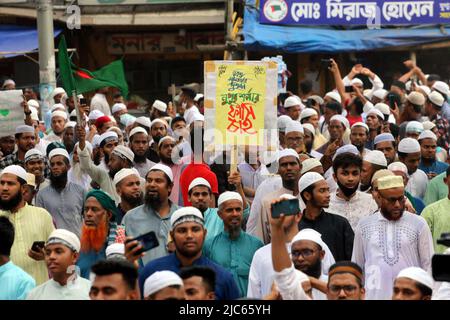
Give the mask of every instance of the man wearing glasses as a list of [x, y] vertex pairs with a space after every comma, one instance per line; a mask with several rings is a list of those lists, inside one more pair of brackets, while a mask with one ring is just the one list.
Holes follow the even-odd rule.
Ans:
[[377, 201], [380, 205], [380, 210], [373, 214], [361, 219], [355, 231], [355, 235], [352, 260], [363, 268], [366, 280], [365, 288], [368, 300], [391, 300], [394, 281], [399, 272], [408, 267], [419, 267], [427, 271], [431, 270], [431, 258], [434, 252], [431, 232], [424, 218], [411, 213], [405, 210], [405, 190], [402, 176], [387, 176], [378, 179]]

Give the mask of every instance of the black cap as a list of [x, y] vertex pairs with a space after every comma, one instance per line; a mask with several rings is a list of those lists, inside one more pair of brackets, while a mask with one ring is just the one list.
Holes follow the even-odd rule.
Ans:
[[182, 87], [181, 89], [184, 94], [188, 96], [192, 99], [194, 99], [197, 94], [197, 85], [195, 84], [190, 84]]

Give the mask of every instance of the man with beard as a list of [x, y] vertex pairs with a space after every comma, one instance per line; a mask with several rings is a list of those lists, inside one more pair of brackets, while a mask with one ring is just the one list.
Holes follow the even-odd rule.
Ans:
[[[313, 172], [308, 172], [301, 177], [298, 183], [301, 197], [306, 205], [306, 207], [303, 211], [303, 215], [299, 225], [299, 230], [310, 228], [315, 230], [321, 234], [323, 240], [328, 246], [336, 261], [349, 260], [351, 256], [352, 252], [354, 233], [348, 221], [345, 217], [327, 212], [323, 209], [329, 207], [330, 199], [330, 194], [328, 185], [324, 178], [320, 174]], [[350, 156], [346, 152], [337, 156], [343, 158]]]
[[382, 125], [384, 121], [384, 117], [383, 113], [379, 110], [375, 108], [372, 108], [371, 110], [367, 112], [366, 117], [366, 123], [369, 129], [369, 131], [367, 141], [365, 144], [365, 147], [370, 150], [374, 150], [374, 141], [375, 137], [381, 133]]
[[68, 230], [75, 233], [79, 238], [82, 224], [82, 215], [84, 202], [85, 190], [80, 186], [74, 183], [68, 181], [68, 171], [70, 167], [69, 153], [64, 149], [58, 148], [52, 150], [49, 155], [50, 165], [51, 170], [50, 177], [50, 185], [40, 190], [37, 195], [36, 202], [36, 206], [44, 208], [52, 215], [56, 228]]
[[387, 161], [388, 165], [394, 162], [396, 157], [396, 144], [394, 136], [390, 133], [384, 133], [377, 135], [374, 140], [374, 150], [382, 151]]
[[374, 300], [391, 299], [394, 280], [398, 273], [405, 268], [415, 266], [430, 272], [431, 266], [431, 259], [434, 252], [432, 235], [425, 219], [409, 212], [405, 211], [405, 190], [402, 177], [398, 176], [387, 176], [378, 179], [378, 191], [375, 195], [380, 203], [380, 210], [374, 214], [361, 219], [355, 231], [355, 236], [352, 260], [363, 268], [364, 273], [371, 276], [367, 280], [366, 287], [367, 299]]
[[418, 141], [412, 138], [405, 138], [400, 141], [398, 148], [398, 155], [399, 161], [405, 164], [408, 169], [408, 176], [409, 180], [406, 189], [409, 192], [415, 197], [423, 199], [425, 194], [428, 182], [428, 176], [422, 170], [418, 168], [419, 166], [421, 155], [421, 149], [420, 145]]
[[81, 277], [89, 279], [90, 272], [91, 268], [97, 261], [106, 259], [106, 248], [113, 243], [123, 243], [125, 239], [125, 231], [122, 226], [117, 224], [116, 219], [118, 215], [117, 208], [113, 200], [108, 194], [101, 190], [92, 190], [87, 193], [84, 204], [84, 221], [82, 226], [81, 239], [81, 245], [80, 256], [76, 265], [80, 268]]
[[36, 201], [37, 193], [42, 189], [50, 185], [50, 181], [44, 177], [44, 173], [46, 158], [43, 153], [38, 150], [33, 148], [26, 152], [24, 160], [25, 168], [27, 172], [33, 174], [35, 177], [35, 193], [33, 197], [32, 204], [34, 205]]
[[155, 100], [152, 106], [150, 113], [150, 118], [153, 122], [154, 119], [167, 117], [168, 115], [166, 111], [167, 111], [167, 104], [162, 101], [158, 100]]
[[370, 149], [365, 148], [365, 145], [367, 141], [369, 132], [369, 128], [365, 123], [361, 122], [357, 122], [353, 124], [351, 128], [350, 139], [351, 144], [352, 144], [357, 147], [357, 148], [360, 153], [361, 157], [365, 156], [369, 150]]
[[117, 222], [121, 224], [123, 218], [127, 212], [143, 204], [143, 194], [141, 186], [141, 182], [139, 173], [134, 169], [121, 169], [114, 177], [113, 181], [117, 192], [121, 199], [121, 200], [117, 207], [119, 215], [117, 218]]
[[373, 213], [379, 208], [370, 194], [359, 191], [358, 189], [361, 179], [361, 175], [362, 161], [360, 156], [352, 153], [343, 153], [338, 155], [337, 155], [333, 162], [333, 177], [338, 186], [337, 190], [331, 194], [329, 206], [327, 211], [334, 214], [339, 215], [346, 218], [354, 231], [360, 219]]
[[129, 148], [133, 151], [134, 155], [134, 167], [139, 173], [141, 177], [145, 177], [147, 173], [155, 163], [147, 159], [146, 155], [149, 149], [149, 144], [148, 133], [144, 128], [140, 127], [135, 127], [137, 128], [132, 129], [129, 135]]
[[44, 251], [35, 252], [31, 250], [34, 241], [43, 241], [48, 238], [54, 228], [51, 215], [44, 209], [28, 205], [24, 200], [22, 195], [26, 185], [27, 173], [22, 167], [15, 165], [6, 167], [1, 173], [0, 178], [0, 216], [5, 216], [13, 223], [15, 230], [15, 236], [10, 257], [14, 264], [21, 268], [35, 279], [37, 286], [48, 280], [48, 274], [44, 261]]
[[167, 135], [168, 124], [165, 120], [159, 119], [157, 118], [151, 122], [150, 129], [150, 133], [152, 137], [152, 141], [150, 145], [150, 147], [148, 151], [147, 158], [155, 163], [159, 163], [160, 159], [158, 153], [158, 144], [161, 139]]
[[303, 139], [304, 137], [304, 131], [302, 125], [297, 121], [290, 121], [287, 125], [285, 131], [285, 140], [286, 148], [295, 150], [298, 154], [306, 152], [305, 151], [305, 147]]
[[[178, 206], [168, 199], [173, 186], [173, 175], [170, 168], [161, 164], [157, 164], [150, 169], [146, 176], [144, 204], [133, 209], [124, 216], [122, 223], [125, 227], [127, 236], [132, 237], [136, 237], [151, 231], [155, 232], [160, 245], [145, 254], [142, 258], [142, 263], [145, 264], [157, 258], [167, 255], [168, 252], [166, 246], [170, 228], [170, 219], [174, 211], [178, 210]], [[136, 242], [128, 242], [125, 248], [130, 248], [138, 243]]]
[[[52, 112], [51, 113], [51, 125], [52, 133], [48, 135], [45, 139], [47, 142], [62, 141], [62, 137], [64, 130], [65, 125], [67, 121], [68, 117], [66, 112], [61, 110], [57, 110]], [[62, 108], [66, 108], [62, 105], [61, 104]]]
[[65, 147], [69, 154], [73, 153], [75, 142], [75, 130], [76, 122], [72, 121], [70, 121], [65, 124], [64, 129], [62, 136], [62, 141]]
[[241, 227], [243, 219], [243, 199], [239, 193], [227, 191], [220, 195], [218, 201], [218, 216], [223, 220], [224, 229], [216, 236], [205, 241], [203, 249], [204, 255], [213, 261], [225, 268], [232, 273], [241, 293], [241, 296], [247, 296], [248, 276], [251, 263], [254, 253], [264, 245], [259, 239], [244, 232]]
[[3, 158], [13, 153], [15, 148], [15, 140], [13, 135], [9, 135], [11, 136], [5, 136], [0, 138], [0, 144], [1, 158]]
[[30, 291], [26, 300], [89, 300], [90, 281], [79, 276], [75, 267], [73, 268], [79, 257], [80, 247], [80, 239], [73, 233], [64, 229], [56, 229], [50, 235], [45, 245], [45, 260], [51, 279]]
[[437, 137], [432, 131], [428, 130], [424, 130], [420, 135], [418, 139], [421, 147], [421, 160], [419, 164], [419, 169], [425, 172], [430, 180], [439, 174], [445, 172], [449, 165], [447, 163], [436, 160]]
[[316, 151], [324, 155], [319, 159], [322, 163], [325, 173], [332, 165], [332, 159], [337, 149], [344, 144], [343, 140], [343, 136], [346, 131], [349, 127], [349, 123], [347, 119], [341, 115], [335, 115], [331, 117], [330, 122], [328, 129], [330, 136], [330, 140], [319, 148]]
[[[85, 191], [89, 190], [91, 187], [91, 183], [92, 179], [89, 175], [81, 170], [80, 157], [79, 159], [77, 148], [79, 144], [78, 141], [74, 146], [72, 157], [71, 166], [68, 172], [68, 181], [75, 183], [83, 187]], [[92, 159], [93, 148], [91, 144], [87, 141], [85, 141], [86, 147]]]
[[35, 132], [34, 128], [32, 126], [24, 125], [19, 125], [15, 130], [15, 142], [17, 146], [17, 151], [14, 152], [8, 155], [1, 160], [0, 161], [0, 170], [8, 166], [13, 165], [18, 165], [23, 166], [24, 164], [23, 162], [25, 157], [25, 153], [29, 150], [34, 148], [36, 143]]
[[170, 222], [170, 235], [174, 242], [176, 249], [175, 253], [156, 259], [145, 265], [139, 276], [139, 285], [142, 293], [144, 288], [144, 283], [146, 279], [157, 271], [168, 270], [179, 274], [183, 267], [188, 267], [193, 265], [210, 267], [216, 272], [216, 279], [215, 294], [218, 300], [230, 300], [240, 298], [239, 291], [231, 273], [219, 265], [204, 256], [202, 250], [207, 231], [204, 227], [204, 222], [202, 214], [198, 209], [191, 207], [185, 207], [177, 210], [171, 215]]
[[361, 173], [361, 179], [360, 190], [367, 193], [371, 192], [370, 190], [372, 178], [375, 172], [379, 170], [387, 168], [387, 161], [384, 155], [381, 151], [375, 150], [370, 150], [363, 158]]

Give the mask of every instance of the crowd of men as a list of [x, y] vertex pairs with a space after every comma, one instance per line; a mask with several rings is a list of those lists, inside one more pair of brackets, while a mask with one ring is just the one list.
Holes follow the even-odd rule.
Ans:
[[[427, 75], [411, 61], [404, 62], [406, 73], [387, 86], [372, 70], [356, 64], [344, 78], [333, 59], [329, 70], [335, 82], [335, 89], [323, 95], [313, 94], [311, 81], [302, 81], [299, 95], [279, 96], [278, 115], [279, 145], [274, 157], [264, 157], [253, 147], [242, 148], [236, 170], [223, 152], [203, 157], [208, 148], [203, 145], [204, 121], [203, 97], [194, 85], [184, 86], [173, 102], [154, 101], [147, 116], [136, 117], [129, 113], [124, 97], [117, 92], [110, 107], [107, 88], [98, 89], [89, 104], [80, 94], [76, 101], [60, 87], [52, 93], [53, 105], [46, 113], [32, 90], [24, 89], [24, 124], [17, 127], [14, 135], [0, 138], [0, 299], [64, 300], [69, 299], [227, 300], [245, 298], [272, 300], [382, 299], [405, 300], [450, 299], [450, 283], [435, 282], [431, 276], [431, 260], [434, 253], [450, 253], [445, 247], [437, 243], [442, 233], [450, 232], [450, 164], [449, 148], [450, 92], [448, 84], [433, 74]], [[274, 205], [294, 199], [299, 202], [300, 212], [274, 215]], [[3, 90], [15, 89], [14, 80], [6, 80]], [[151, 248], [140, 236], [153, 237]]]

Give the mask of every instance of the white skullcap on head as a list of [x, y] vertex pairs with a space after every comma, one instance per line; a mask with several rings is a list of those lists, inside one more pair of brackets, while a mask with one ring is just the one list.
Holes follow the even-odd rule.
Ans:
[[[39, 121], [40, 119], [39, 120], [38, 110], [34, 107], [29, 107], [30, 111], [31, 111], [31, 115], [30, 116], [33, 122], [34, 121]], [[24, 117], [25, 120], [26, 116], [26, 114]]]
[[422, 123], [421, 123], [417, 121], [409, 121], [406, 126], [406, 132], [412, 132], [421, 133], [424, 129]]
[[450, 95], [450, 92], [449, 85], [442, 81], [435, 81], [432, 87], [434, 89], [445, 95]]
[[277, 122], [277, 126], [279, 130], [284, 132], [289, 122], [293, 121], [292, 120], [289, 116], [285, 115], [282, 115], [278, 117]]
[[284, 194], [283, 194], [279, 196], [280, 201], [282, 199], [289, 200], [293, 199], [297, 199], [296, 197], [291, 194], [286, 194], [288, 193]]
[[375, 108], [373, 108], [369, 110], [366, 115], [368, 116], [369, 115], [373, 115], [377, 116], [382, 119], [384, 119], [384, 114], [379, 110]]
[[420, 141], [420, 140], [429, 138], [435, 140], [433, 141], [437, 141], [437, 137], [432, 131], [428, 130], [424, 130], [419, 136], [418, 140]]
[[278, 162], [281, 158], [289, 156], [292, 156], [298, 159], [299, 159], [299, 155], [298, 154], [295, 150], [288, 148], [286, 149], [284, 149], [278, 152], [278, 157], [277, 155], [278, 160]]
[[106, 248], [106, 258], [109, 259], [119, 257], [125, 257], [125, 247], [124, 243], [113, 243]]
[[159, 170], [159, 171], [163, 171], [169, 178], [172, 183], [173, 181], [173, 173], [171, 168], [165, 165], [159, 163], [155, 165], [154, 165], [148, 172], [147, 174], [152, 171]]
[[151, 127], [157, 123], [162, 123], [167, 129], [168, 127], [168, 123], [164, 120], [157, 118], [152, 121], [151, 122], [149, 127], [151, 128]]
[[301, 177], [298, 183], [299, 187], [299, 192], [301, 193], [303, 190], [317, 182], [324, 180], [325, 181], [324, 177], [318, 173], [314, 172], [308, 172], [301, 176]]
[[100, 135], [96, 134], [92, 139], [92, 144], [93, 148], [99, 147], [100, 143]]
[[65, 111], [65, 106], [63, 104], [59, 103], [56, 104], [55, 104], [50, 108], [50, 112], [53, 112], [57, 110]]
[[390, 108], [387, 104], [383, 103], [378, 103], [373, 107], [375, 108], [381, 112], [385, 115], [390, 115], [391, 113]]
[[330, 118], [330, 123], [334, 120], [338, 121], [344, 125], [346, 129], [349, 129], [350, 127], [349, 121], [343, 116], [338, 114], [334, 115]]
[[312, 241], [319, 245], [323, 251], [326, 245], [322, 239], [322, 237], [320, 233], [315, 230], [308, 228], [305, 229], [303, 229], [297, 233], [294, 237], [291, 242], [291, 244], [294, 244], [295, 242], [305, 240]]
[[398, 152], [407, 153], [414, 153], [421, 152], [420, 144], [419, 143], [416, 139], [410, 138], [405, 138], [401, 140], [398, 146]]
[[176, 143], [175, 137], [174, 139], [172, 136], [165, 136], [163, 137], [162, 137], [158, 143], [158, 147], [160, 147], [163, 142], [169, 140], [174, 141], [172, 142]]
[[324, 102], [323, 98], [317, 95], [312, 95], [307, 98], [313, 100], [318, 104], [321, 105], [325, 104], [324, 103]]
[[122, 103], [117, 103], [112, 106], [112, 112], [113, 114], [120, 111], [125, 110], [127, 109], [126, 105]]
[[77, 235], [72, 232], [65, 229], [55, 229], [50, 235], [47, 240], [46, 245], [55, 244], [62, 244], [66, 246], [70, 249], [76, 252], [79, 252], [81, 247], [80, 241]]
[[288, 108], [299, 105], [300, 106], [302, 106], [302, 102], [301, 101], [298, 97], [294, 96], [289, 96], [284, 102], [284, 107], [285, 109]]
[[287, 134], [293, 132], [297, 132], [304, 133], [303, 127], [300, 123], [299, 121], [290, 121], [287, 125], [285, 130], [285, 134]]
[[104, 116], [104, 113], [98, 110], [92, 110], [89, 114], [88, 118], [90, 118], [88, 119], [94, 121], [96, 120], [100, 117]]
[[388, 170], [389, 170], [393, 172], [395, 171], [399, 171], [404, 173], [407, 174], [408, 172], [407, 166], [404, 163], [400, 162], [394, 162], [390, 164], [389, 163]]
[[373, 90], [371, 89], [366, 89], [364, 90], [363, 91], [363, 96], [367, 98], [369, 100], [371, 100], [373, 96]]
[[57, 87], [53, 90], [52, 94], [52, 98], [53, 97], [59, 94], [64, 94], [67, 92], [61, 87]]
[[134, 175], [140, 178], [139, 172], [134, 168], [123, 168], [114, 175], [113, 183], [116, 187], [117, 185], [117, 184], [125, 178], [131, 175]]
[[129, 135], [129, 139], [130, 138], [134, 135], [138, 133], [142, 133], [146, 136], [148, 136], [148, 131], [141, 127], [136, 127], [132, 129]]
[[102, 142], [106, 139], [110, 138], [114, 138], [118, 140], [118, 136], [116, 132], [112, 131], [107, 131], [105, 132], [99, 136], [98, 144], [101, 145]]
[[227, 191], [221, 194], [220, 195], [218, 199], [218, 207], [219, 207], [225, 202], [231, 200], [237, 200], [243, 203], [243, 200], [240, 194], [236, 192], [232, 191]]
[[432, 290], [434, 286], [434, 282], [431, 276], [424, 270], [418, 267], [409, 267], [400, 271], [396, 278], [396, 279], [401, 278], [408, 278], [420, 283], [425, 286]]
[[315, 136], [315, 129], [313, 125], [309, 123], [306, 123], [302, 124], [303, 128], [306, 129], [312, 133], [313, 137]]
[[428, 95], [428, 99], [435, 105], [439, 107], [442, 107], [444, 104], [445, 100], [441, 93], [440, 93], [437, 91], [433, 91], [429, 94]]
[[26, 184], [31, 186], [36, 187], [35, 180], [35, 175], [31, 173], [27, 172], [27, 177]]
[[351, 127], [353, 129], [355, 127], [364, 127], [368, 133], [369, 131], [369, 127], [367, 126], [368, 125], [362, 122], [358, 122], [354, 123]]
[[321, 166], [322, 166], [322, 164], [318, 159], [314, 158], [310, 158], [308, 159], [307, 159], [302, 162], [302, 166], [301, 173], [302, 175], [307, 172], [314, 168]]
[[175, 273], [171, 271], [166, 270], [162, 271], [157, 271], [147, 278], [144, 283], [144, 299], [151, 295], [165, 288], [170, 286], [177, 285], [183, 287], [183, 280]]
[[424, 85], [421, 85], [417, 87], [420, 89], [427, 95], [431, 92], [431, 90], [428, 86]]
[[39, 150], [35, 148], [32, 148], [26, 152], [24, 157], [24, 161], [27, 162], [32, 159], [36, 158], [37, 159], [44, 159], [45, 157], [45, 155]]
[[173, 213], [170, 219], [171, 227], [173, 229], [179, 224], [185, 222], [196, 222], [202, 225], [204, 224], [204, 218], [202, 214], [199, 209], [196, 208], [191, 206], [187, 206], [189, 207], [184, 207], [180, 208], [173, 212]]
[[141, 117], [136, 118], [135, 122], [146, 127], [150, 128], [152, 124], [151, 120], [150, 119], [150, 118], [143, 116], [139, 116]]
[[422, 124], [424, 128], [424, 130], [430, 130], [436, 127], [436, 124], [430, 121], [424, 121]]
[[16, 165], [11, 165], [6, 167], [1, 171], [1, 175], [8, 173], [8, 174], [12, 174], [24, 180], [25, 181], [27, 181], [27, 173], [23, 167]]
[[351, 153], [355, 155], [360, 155], [359, 151], [358, 150], [355, 145], [350, 144], [346, 144], [348, 145], [344, 145], [337, 149], [332, 159], [333, 162], [339, 154], [346, 153]]
[[65, 120], [67, 120], [68, 116], [67, 118], [67, 113], [64, 111], [60, 111], [58, 110], [51, 113], [51, 119], [53, 119], [55, 117], [61, 117]]
[[425, 98], [423, 94], [422, 94], [418, 92], [414, 91], [405, 97], [411, 103], [415, 105], [421, 106], [424, 105], [425, 102]]
[[311, 108], [306, 108], [301, 112], [300, 116], [300, 120], [311, 117], [311, 116], [318, 115], [317, 111], [315, 109]]
[[152, 106], [153, 107], [158, 110], [162, 112], [166, 112], [167, 108], [167, 104], [162, 101], [158, 100], [155, 100]]
[[[113, 126], [109, 128], [108, 127], [107, 131], [112, 131], [117, 133], [117, 135], [122, 137], [123, 135], [123, 133], [121, 129], [116, 126]], [[111, 119], [113, 119], [112, 117]]]
[[192, 180], [193, 181], [189, 184], [188, 191], [189, 191], [195, 187], [198, 186], [205, 186], [209, 188], [211, 191], [211, 187], [210, 184], [206, 179], [199, 177]]
[[327, 93], [326, 93], [325, 97], [328, 97], [340, 103], [342, 103], [342, 100], [340, 95], [338, 95], [340, 94], [334, 91], [332, 91]]
[[382, 100], [384, 100], [388, 94], [389, 92], [387, 90], [383, 89], [380, 89], [373, 91], [373, 97], [376, 97]]
[[363, 81], [361, 79], [357, 78], [353, 78], [351, 81], [351, 84], [353, 85], [360, 84], [358, 85], [363, 85]]
[[111, 153], [117, 155], [121, 157], [125, 157], [127, 159], [131, 162], [135, 161], [134, 160], [134, 155], [133, 151], [129, 148], [125, 146], [121, 145], [119, 145], [115, 147]]
[[367, 153], [363, 158], [363, 160], [372, 164], [379, 165], [385, 167], [387, 167], [387, 161], [383, 152], [376, 150], [372, 150], [368, 152]]
[[66, 149], [60, 148], [54, 148], [49, 154], [48, 159], [50, 160], [55, 156], [61, 155], [69, 160], [70, 160], [70, 158], [69, 154]]
[[38, 101], [34, 100], [35, 99], [31, 99], [27, 101], [27, 103], [29, 107], [33, 107], [39, 109], [40, 106]]
[[375, 145], [382, 142], [394, 142], [395, 140], [395, 139], [391, 133], [382, 133], [378, 135], [374, 138], [374, 145]]
[[15, 130], [15, 134], [26, 133], [35, 133], [35, 129], [31, 126], [25, 125], [18, 125]]
[[69, 128], [75, 128], [75, 127], [77, 123], [78, 122], [73, 121], [69, 121], [65, 124], [64, 129]]
[[204, 98], [204, 95], [200, 93], [196, 94], [196, 96], [194, 97], [194, 101], [197, 102], [201, 99]]
[[3, 84], [3, 88], [4, 87], [8, 85], [15, 85], [15, 84], [14, 80], [10, 79], [6, 79]]

